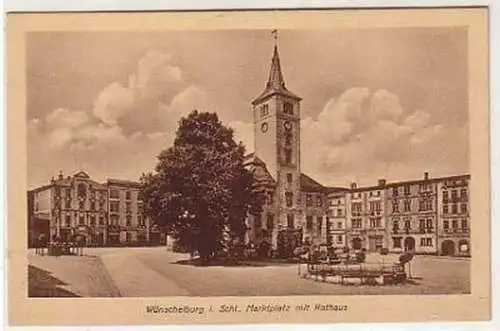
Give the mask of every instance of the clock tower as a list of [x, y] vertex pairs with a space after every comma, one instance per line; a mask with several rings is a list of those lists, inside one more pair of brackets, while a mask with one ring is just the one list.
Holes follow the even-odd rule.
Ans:
[[300, 225], [300, 179], [301, 175], [300, 166], [300, 104], [301, 98], [289, 91], [286, 87], [281, 68], [278, 48], [275, 43], [270, 70], [269, 77], [264, 90], [252, 103], [254, 124], [255, 156], [264, 162], [270, 174], [276, 183], [276, 189], [274, 197], [276, 203], [274, 213], [279, 223], [283, 227], [294, 228]]

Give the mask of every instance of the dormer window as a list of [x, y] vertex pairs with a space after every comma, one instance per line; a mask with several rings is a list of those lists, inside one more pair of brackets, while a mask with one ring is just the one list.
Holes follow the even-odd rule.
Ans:
[[285, 102], [284, 105], [284, 113], [286, 114], [293, 115], [293, 107], [292, 103], [288, 102]]

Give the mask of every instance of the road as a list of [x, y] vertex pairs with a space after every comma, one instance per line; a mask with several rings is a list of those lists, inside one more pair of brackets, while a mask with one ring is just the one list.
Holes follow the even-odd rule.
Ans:
[[[65, 274], [65, 282], [71, 285], [72, 281], [65, 270], [72, 264], [84, 263], [88, 259], [99, 259], [103, 270], [92, 272], [102, 276], [95, 278], [96, 285], [81, 285], [83, 279], [83, 283], [94, 280], [79, 275], [80, 287], [94, 288], [93, 291], [79, 290], [81, 296], [120, 296], [130, 297], [171, 296], [275, 296], [298, 295], [358, 295], [381, 294], [455, 294], [468, 293], [470, 284], [470, 260], [461, 258], [446, 258], [430, 256], [416, 256], [412, 264], [412, 274], [414, 278], [410, 284], [391, 286], [345, 286], [306, 279], [299, 277], [297, 265], [278, 263], [260, 264], [253, 266], [210, 266], [206, 267], [189, 265], [181, 262], [188, 259], [188, 255], [169, 252], [163, 246], [154, 248], [95, 248], [87, 250], [88, 257], [61, 257], [67, 261], [71, 259], [75, 260], [65, 268], [65, 261], [61, 259], [51, 267], [58, 270], [54, 274]], [[115, 292], [102, 295], [106, 288], [110, 291], [115, 288]], [[36, 258], [56, 260], [52, 257]], [[85, 264], [81, 268], [89, 268]]]

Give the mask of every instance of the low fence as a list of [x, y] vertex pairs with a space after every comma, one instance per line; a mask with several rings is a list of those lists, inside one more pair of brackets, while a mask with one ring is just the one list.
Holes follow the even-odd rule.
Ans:
[[[335, 264], [316, 262], [306, 262], [307, 267], [306, 272], [303, 276], [306, 278], [316, 277], [316, 279], [325, 281], [329, 280], [344, 285], [348, 281], [354, 280], [361, 284], [378, 284], [382, 285], [402, 283], [406, 280], [407, 276], [403, 265], [398, 263], [396, 264], [372, 263], [348, 264]], [[300, 263], [299, 265], [299, 275], [300, 273]]]

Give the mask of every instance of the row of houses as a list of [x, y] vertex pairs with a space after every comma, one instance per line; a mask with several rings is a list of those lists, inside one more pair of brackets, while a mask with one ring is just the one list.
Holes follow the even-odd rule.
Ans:
[[425, 172], [423, 179], [390, 183], [380, 179], [377, 185], [369, 187], [357, 187], [354, 182], [348, 190], [331, 190], [327, 193], [328, 207], [328, 229], [325, 233], [324, 241], [337, 246], [345, 246], [355, 249], [364, 248], [369, 251], [376, 251], [382, 248], [388, 248], [391, 252], [413, 251], [424, 254], [457, 255], [470, 255], [470, 232], [469, 175], [432, 178]]
[[115, 179], [109, 179], [104, 183], [100, 183], [91, 179], [87, 173], [81, 171], [71, 176], [64, 177], [62, 171], [57, 178], [52, 178], [49, 184], [31, 190], [27, 192], [28, 210], [28, 245], [32, 247], [42, 233], [51, 240], [57, 238], [62, 241], [70, 241], [76, 234], [85, 237], [87, 245], [101, 246], [161, 244], [163, 236], [159, 228], [153, 224], [143, 214], [143, 203], [140, 192], [140, 183], [132, 181]]

